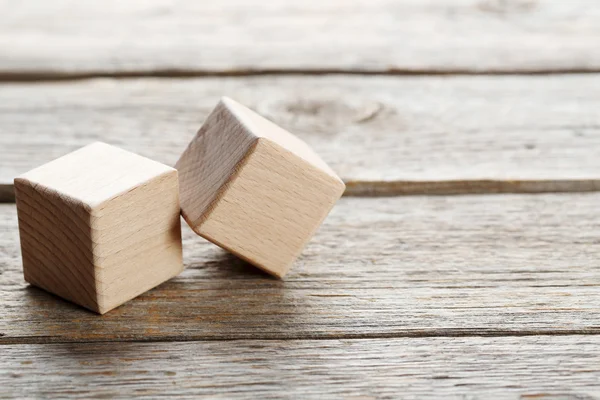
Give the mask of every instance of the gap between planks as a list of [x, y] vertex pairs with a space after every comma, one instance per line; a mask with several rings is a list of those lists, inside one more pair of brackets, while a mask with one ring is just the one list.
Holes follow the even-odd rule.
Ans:
[[[343, 197], [382, 197], [430, 195], [434, 196], [461, 195], [528, 194], [559, 193], [583, 193], [600, 191], [600, 179], [585, 179], [581, 180], [512, 180], [508, 181], [490, 180], [431, 181], [427, 182], [393, 181], [388, 182], [352, 181], [345, 181], [346, 188]], [[15, 203], [13, 184], [0, 185], [0, 203]]]
[[488, 329], [483, 329], [476, 333], [471, 330], [450, 329], [446, 330], [441, 330], [434, 332], [427, 330], [419, 330], [397, 333], [318, 335], [295, 335], [275, 337], [255, 335], [251, 337], [243, 336], [220, 337], [202, 336], [167, 336], [153, 337], [149, 336], [121, 337], [110, 339], [103, 338], [95, 339], [68, 339], [57, 337], [34, 336], [30, 337], [13, 337], [4, 339], [0, 335], [0, 346], [5, 345], [57, 344], [69, 344], [76, 343], [80, 344], [125, 342], [130, 343], [174, 343], [193, 342], [274, 341], [284, 341], [313, 340], [317, 341], [332, 340], [364, 340], [387, 339], [436, 338], [500, 337], [560, 336], [594, 336], [600, 334], [600, 329], [578, 329], [555, 331], [557, 330], [527, 330], [523, 331]]
[[88, 71], [76, 72], [50, 71], [0, 71], [0, 83], [14, 83], [68, 81], [74, 81], [100, 78], [117, 79], [152, 78], [176, 79], [189, 78], [240, 77], [267, 76], [301, 76], [342, 75], [415, 77], [440, 76], [539, 76], [562, 75], [595, 74], [600, 72], [599, 68], [580, 68], [535, 69], [495, 70], [459, 69], [440, 70], [436, 69], [389, 69], [385, 70], [327, 69], [287, 69], [203, 70], [170, 69], [148, 70], [114, 71]]

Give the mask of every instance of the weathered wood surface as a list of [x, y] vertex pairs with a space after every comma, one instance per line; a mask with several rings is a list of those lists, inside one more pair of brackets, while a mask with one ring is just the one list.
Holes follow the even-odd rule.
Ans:
[[[600, 4], [592, 0], [411, 0], [267, 2], [260, 6], [240, 0], [213, 2], [142, 0], [126, 2], [0, 1], [0, 201], [12, 201], [14, 176], [95, 140], [103, 140], [172, 165], [218, 99], [223, 93], [244, 102], [306, 140], [346, 180], [349, 195], [370, 195], [600, 191], [599, 131]], [[431, 398], [584, 399], [599, 396], [600, 305], [600, 193], [570, 194], [359, 198], [343, 198], [285, 281], [272, 279], [184, 229], [186, 270], [178, 277], [101, 317], [25, 284], [23, 279], [14, 204], [0, 204], [0, 397], [75, 397], [164, 396], [348, 398], [405, 397]], [[143, 79], [102, 79], [24, 84], [30, 80], [65, 80], [92, 77], [147, 77]], [[418, 76], [430, 74], [508, 75], [533, 74], [549, 76]], [[313, 76], [333, 72], [347, 75]]]
[[187, 269], [178, 277], [101, 317], [26, 285], [22, 280], [14, 205], [1, 205], [0, 253], [1, 258], [0, 293], [3, 304], [0, 322], [0, 343], [25, 343], [87, 341], [227, 339], [344, 338], [412, 336], [525, 335], [545, 333], [599, 333], [600, 273], [598, 254], [600, 247], [600, 193], [575, 194], [405, 197], [385, 198], [345, 198], [340, 202], [284, 281], [274, 279], [237, 260], [185, 229], [184, 236], [184, 259]]
[[385, 194], [580, 191], [600, 189], [600, 115], [598, 111], [600, 80], [597, 74], [536, 77], [430, 77], [416, 78], [335, 76], [323, 77], [261, 77], [164, 80], [157, 79], [80, 81], [67, 83], [25, 84], [7, 84], [0, 86], [0, 184], [4, 185], [4, 201], [11, 199], [12, 179], [17, 175], [95, 140], [105, 141], [168, 164], [173, 165], [222, 94], [229, 94], [304, 139], [348, 184], [347, 194]]
[[285, 0], [273, 0], [262, 4], [240, 0], [212, 2], [155, 0], [83, 2], [65, 0], [40, 3], [34, 0], [9, 1], [0, 1], [0, 79], [25, 79], [109, 75], [125, 76], [150, 75], [244, 74], [251, 73], [303, 71], [321, 72], [336, 71], [391, 73], [441, 73], [595, 71], [600, 70], [600, 53], [596, 51], [600, 35], [600, 5], [595, 0], [436, 0], [424, 2], [420, 0], [304, 1], [291, 3]]
[[369, 399], [382, 398], [505, 399], [588, 400], [600, 395], [600, 336], [542, 336], [538, 337], [469, 338], [419, 338], [356, 340], [232, 341], [177, 343], [118, 343], [34, 345], [7, 345], [1, 347], [0, 368], [0, 397], [15, 398], [62, 398], [185, 397], [208, 396], [212, 398], [330, 398]]

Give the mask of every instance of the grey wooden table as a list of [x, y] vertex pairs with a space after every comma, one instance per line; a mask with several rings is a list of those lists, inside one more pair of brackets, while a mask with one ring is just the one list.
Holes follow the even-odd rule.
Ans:
[[[267, 2], [86, 1], [0, 1], [0, 393], [0, 398], [169, 397], [278, 398], [434, 398], [581, 399], [600, 395], [600, 2], [589, 0], [406, 0]], [[12, 179], [20, 173], [95, 140], [105, 141], [172, 165], [220, 96], [226, 94], [244, 103], [307, 140], [344, 179], [349, 189], [284, 281], [272, 279], [183, 228], [186, 270], [178, 277], [101, 317], [25, 284], [22, 277]]]

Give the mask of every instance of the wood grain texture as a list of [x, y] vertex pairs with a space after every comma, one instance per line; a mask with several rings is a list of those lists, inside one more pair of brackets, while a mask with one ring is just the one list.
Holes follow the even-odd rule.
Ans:
[[[600, 158], [596, 155], [600, 142], [600, 115], [597, 111], [600, 80], [596, 74], [540, 77], [439, 77], [407, 78], [333, 76], [323, 77], [270, 77], [163, 80], [148, 79], [128, 80], [94, 80], [69, 83], [0, 85], [0, 181], [7, 189], [15, 176], [95, 140], [102, 140], [170, 165], [175, 163], [218, 99], [224, 94], [229, 94], [298, 136], [314, 149], [347, 183], [347, 194], [382, 194], [581, 191], [600, 190]], [[3, 200], [10, 200], [9, 189], [0, 192], [6, 195]]]
[[329, 71], [392, 73], [412, 72], [457, 73], [596, 71], [600, 69], [600, 55], [596, 50], [600, 35], [600, 6], [595, 0], [433, 0], [425, 2], [418, 0], [307, 1], [292, 3], [285, 0], [270, 1], [257, 7], [255, 2], [236, 0], [212, 2], [154, 0], [87, 2], [65, 0], [40, 3], [34, 0], [14, 1], [0, 1], [0, 79], [26, 79], [107, 75], [126, 76], [149, 75], [241, 74], [266, 72]]
[[210, 240], [218, 243], [238, 256], [276, 277], [283, 278], [340, 197], [346, 187], [341, 180], [313, 166], [269, 140], [259, 138], [255, 146], [244, 160], [236, 174], [226, 186], [222, 196], [212, 208], [206, 219], [195, 230]]
[[184, 230], [184, 261], [187, 268], [181, 275], [100, 318], [36, 289], [27, 287], [22, 279], [14, 205], [1, 205], [0, 254], [0, 293], [3, 303], [0, 330], [2, 343], [92, 341], [226, 339], [343, 338], [421, 336], [511, 335], [599, 333], [600, 273], [597, 254], [600, 247], [600, 193], [580, 194], [516, 195], [375, 198], [344, 198], [339, 202], [284, 281], [274, 279], [238, 260], [197, 236], [188, 229]]
[[280, 278], [284, 276], [344, 191], [345, 185], [311, 148], [299, 139], [236, 101], [223, 96], [175, 165], [180, 177], [181, 214], [191, 228], [200, 235], [268, 273]]
[[28, 345], [6, 345], [1, 347], [0, 370], [0, 397], [15, 398], [102, 398], [141, 397], [196, 398], [200, 396], [235, 399], [257, 398], [364, 399], [389, 398], [449, 399], [574, 400], [591, 400], [600, 395], [600, 384], [597, 378], [600, 373], [600, 336], [544, 336], [519, 338], [512, 337], [496, 338], [425, 338], [362, 340], [227, 341], [178, 343], [123, 343]]
[[32, 170], [15, 179], [20, 241], [25, 281], [96, 312], [103, 314], [180, 273], [183, 268], [177, 171], [167, 166], [112, 146], [100, 142], [91, 144]]

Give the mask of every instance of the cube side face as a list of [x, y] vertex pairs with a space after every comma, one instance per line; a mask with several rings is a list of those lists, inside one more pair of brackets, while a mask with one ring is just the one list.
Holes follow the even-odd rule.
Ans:
[[254, 149], [229, 183], [222, 196], [196, 231], [203, 236], [271, 274], [280, 277], [285, 275], [295, 260], [344, 191], [344, 183], [267, 139], [259, 139]]
[[93, 209], [91, 213], [91, 231], [94, 248], [93, 252], [95, 277], [97, 283], [99, 312], [104, 313], [116, 307], [179, 274], [183, 269], [179, 198], [179, 188], [177, 171], [173, 170], [154, 178], [120, 196], [116, 197]]
[[217, 199], [223, 187], [235, 171], [236, 166], [246, 155], [257, 138], [242, 125], [223, 102], [220, 102], [211, 113], [174, 167], [179, 171], [181, 212], [188, 224], [194, 229], [203, 218], [213, 202]]
[[15, 189], [24, 275], [25, 280], [31, 284], [94, 311], [99, 312], [92, 253], [93, 246], [91, 236], [89, 211], [85, 205], [61, 195], [50, 189], [24, 179], [15, 179]]

